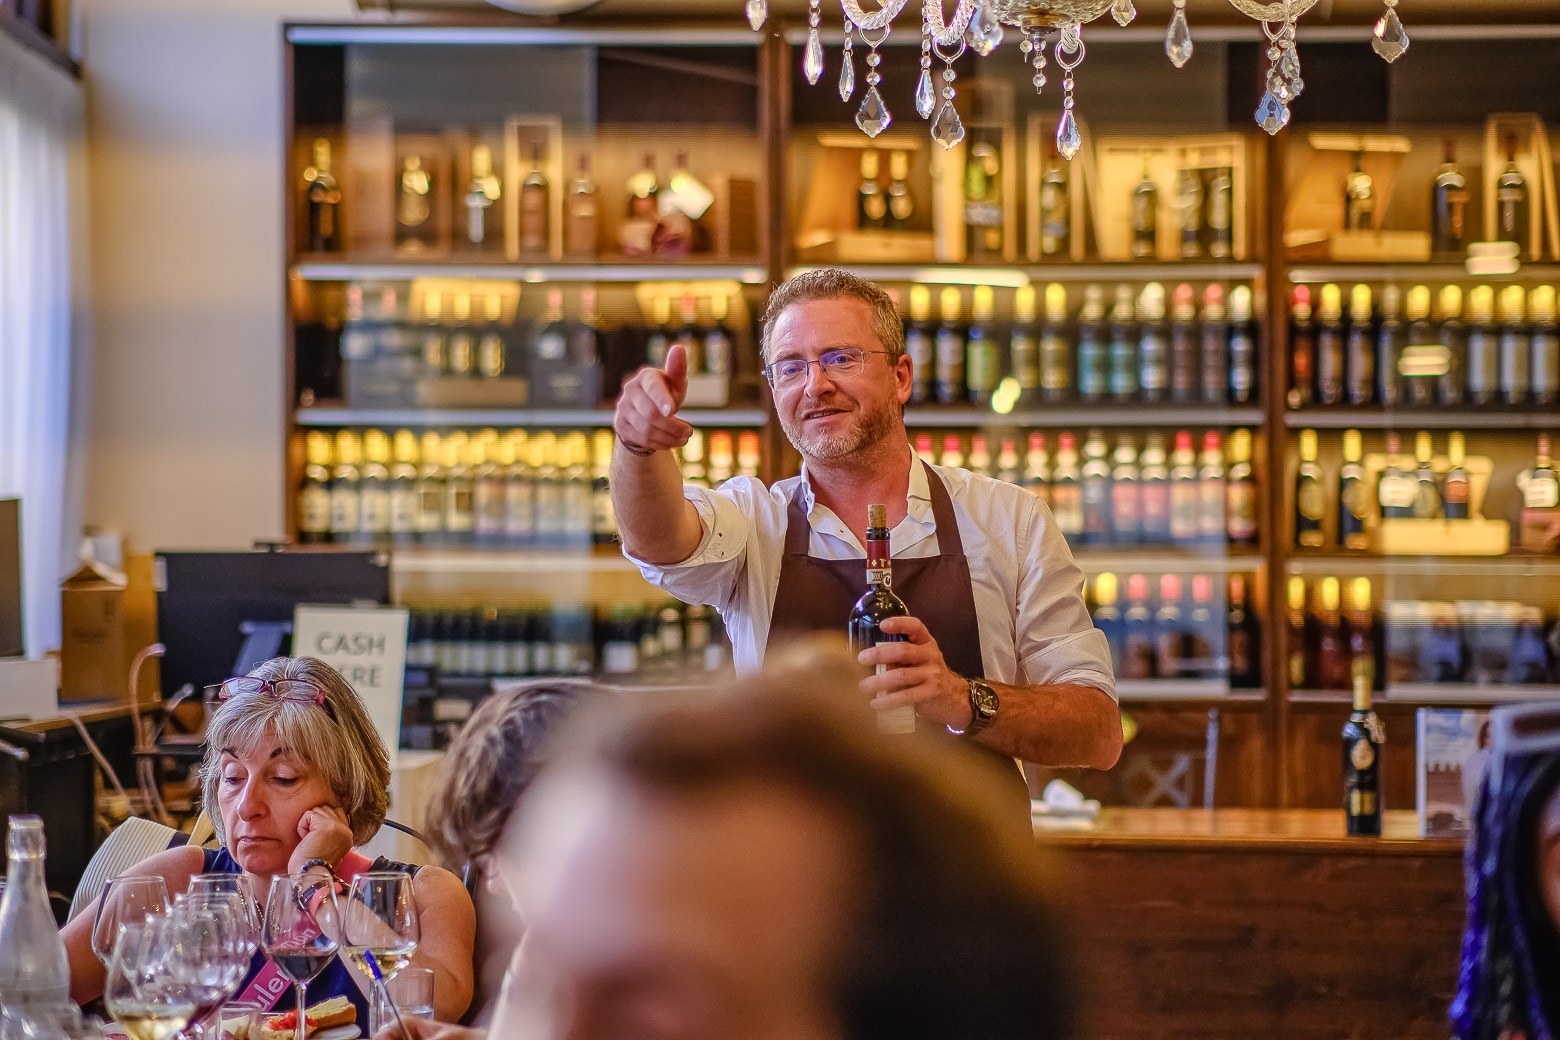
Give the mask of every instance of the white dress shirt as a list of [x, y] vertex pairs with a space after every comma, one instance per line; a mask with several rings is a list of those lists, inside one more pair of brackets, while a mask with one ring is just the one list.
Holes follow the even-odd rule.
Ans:
[[[971, 575], [986, 679], [1013, 685], [1074, 683], [1096, 687], [1115, 697], [1110, 650], [1102, 633], [1094, 627], [1081, 595], [1083, 576], [1044, 502], [1022, 488], [959, 468], [933, 466], [949, 492]], [[682, 563], [660, 567], [631, 557], [648, 581], [681, 600], [714, 606], [723, 616], [738, 671], [757, 671], [763, 660], [780, 573], [791, 490], [801, 481], [810, 529], [809, 555], [823, 560], [865, 559], [865, 549], [850, 528], [814, 497], [804, 467], [801, 476], [781, 480], [770, 488], [754, 478], [735, 477], [716, 490], [686, 484], [683, 495], [696, 506], [704, 536], [695, 553]], [[892, 555], [896, 560], [937, 556], [938, 548], [925, 469], [916, 461], [911, 467], [907, 515], [891, 532]]]

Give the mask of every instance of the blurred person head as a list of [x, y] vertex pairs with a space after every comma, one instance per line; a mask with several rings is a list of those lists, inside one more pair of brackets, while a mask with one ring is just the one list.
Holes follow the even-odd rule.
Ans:
[[1499, 726], [1474, 808], [1465, 853], [1467, 910], [1457, 994], [1450, 1011], [1457, 1040], [1504, 1040], [1509, 1037], [1552, 1040], [1560, 1023], [1560, 710], [1550, 707], [1535, 715], [1530, 705], [1501, 710], [1512, 722], [1524, 717], [1549, 731], [1535, 741], [1530, 733], [1502, 743]]
[[937, 748], [881, 738], [853, 688], [854, 664], [847, 655], [823, 655], [808, 667], [744, 678], [741, 688], [677, 697], [599, 718], [566, 746], [523, 805], [504, 853], [518, 858], [528, 930], [507, 1001], [493, 1027], [526, 1036], [660, 1040], [742, 1036], [745, 1040], [934, 1038], [993, 1040], [1069, 1036], [1069, 1009], [1032, 843], [1019, 842], [980, 788], [982, 772]]
[[[305, 812], [326, 804], [344, 811], [356, 845], [366, 842], [381, 828], [387, 808], [390, 777], [389, 756], [358, 695], [341, 674], [324, 662], [309, 657], [277, 657], [257, 666], [247, 677], [266, 681], [258, 690], [228, 692], [207, 725], [207, 747], [201, 771], [203, 801], [219, 840], [243, 870], [260, 876], [286, 872], [291, 854], [300, 842], [299, 822]], [[275, 684], [296, 679], [280, 688]]]
[[437, 766], [425, 815], [424, 836], [445, 867], [457, 871], [469, 864], [475, 873], [490, 877], [489, 861], [519, 800], [542, 768], [561, 722], [582, 703], [602, 695], [600, 689], [584, 681], [541, 680], [507, 687], [486, 698], [464, 723]]

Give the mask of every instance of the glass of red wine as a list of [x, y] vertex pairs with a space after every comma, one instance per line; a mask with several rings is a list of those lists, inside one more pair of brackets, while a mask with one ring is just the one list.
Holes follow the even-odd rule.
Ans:
[[307, 984], [321, 972], [338, 953], [340, 930], [335, 891], [332, 884], [318, 885], [318, 875], [291, 874], [273, 876], [261, 929], [261, 946], [266, 955], [294, 985], [296, 996], [296, 1040], [307, 1040]]

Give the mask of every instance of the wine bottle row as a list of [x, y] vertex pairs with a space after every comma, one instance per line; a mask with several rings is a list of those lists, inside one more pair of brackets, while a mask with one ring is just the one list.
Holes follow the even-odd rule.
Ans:
[[1359, 576], [1348, 580], [1346, 602], [1343, 580], [1329, 575], [1308, 584], [1304, 577], [1292, 576], [1286, 588], [1287, 617], [1290, 628], [1289, 682], [1292, 689], [1350, 689], [1353, 661], [1372, 660], [1378, 689], [1385, 683], [1465, 683], [1483, 685], [1530, 685], [1560, 682], [1560, 621], [1537, 606], [1505, 601], [1440, 601], [1388, 600], [1379, 613], [1372, 608], [1371, 580]]
[[912, 286], [904, 344], [914, 364], [911, 403], [988, 405], [1005, 376], [1015, 381], [1019, 404], [1091, 403], [1209, 405], [1250, 404], [1256, 401], [1256, 339], [1250, 287], [1241, 285], [1226, 293], [1222, 284], [1208, 283], [1199, 295], [1189, 283], [1176, 286], [1168, 299], [1164, 285], [1152, 281], [1135, 293], [1130, 285], [1117, 285], [1108, 311], [1103, 286], [1086, 286], [1077, 315], [1072, 314], [1066, 287], [1056, 282], [1045, 287], [1042, 313], [1035, 286], [1021, 287], [1014, 292], [1013, 320], [1006, 326], [1004, 347], [994, 316], [994, 290], [986, 285], [973, 288], [972, 321], [963, 323], [964, 292], [952, 286], [940, 290], [938, 322], [932, 321], [930, 288]]
[[[311, 431], [305, 441], [307, 461], [298, 498], [300, 541], [361, 546], [423, 546], [509, 548], [576, 546], [612, 543], [617, 532], [608, 483], [613, 436], [606, 429], [563, 431], [490, 430], [416, 433], [373, 430]], [[682, 454], [687, 479], [716, 485], [735, 474], [757, 476], [760, 457], [758, 435], [753, 431], [696, 431]]]
[[1296, 286], [1291, 297], [1290, 406], [1378, 404], [1389, 407], [1553, 407], [1560, 399], [1560, 332], [1556, 320], [1556, 289], [1552, 286], [1523, 287], [1478, 285], [1466, 292], [1459, 285], [1445, 285], [1433, 299], [1430, 287], [1416, 284], [1405, 293], [1396, 285], [1387, 285], [1377, 294], [1366, 284], [1351, 287], [1346, 311], [1342, 287], [1328, 283], [1314, 293], [1310, 286]]
[[1227, 680], [1232, 689], [1261, 687], [1261, 620], [1253, 601], [1253, 578], [1243, 575], [1177, 574], [1161, 574], [1154, 580], [1143, 574], [1129, 574], [1122, 578], [1113, 573], [1101, 573], [1088, 582], [1085, 592], [1095, 624], [1110, 645], [1116, 675], [1123, 680], [1170, 679]]
[[1058, 433], [1054, 458], [1045, 432], [1031, 432], [1021, 460], [1016, 437], [1002, 437], [995, 457], [984, 434], [963, 435], [916, 432], [912, 437], [917, 454], [927, 462], [959, 467], [1024, 486], [1047, 503], [1060, 531], [1075, 545], [1218, 545], [1253, 546], [1257, 544], [1257, 484], [1252, 462], [1252, 434], [1242, 428], [1232, 432], [1227, 463], [1220, 431], [1205, 431], [1197, 452], [1191, 431], [1176, 432], [1168, 450], [1163, 433], [1147, 433], [1140, 449], [1135, 435], [1119, 433], [1113, 451], [1101, 430], [1089, 430], [1080, 450], [1074, 432]]

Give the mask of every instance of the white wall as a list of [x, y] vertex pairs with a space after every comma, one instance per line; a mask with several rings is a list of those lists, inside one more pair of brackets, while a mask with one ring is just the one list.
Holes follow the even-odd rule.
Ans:
[[90, 274], [92, 298], [89, 409], [85, 417], [85, 522], [123, 533], [129, 548], [236, 547], [284, 533], [283, 173], [283, 20], [351, 20], [352, 0], [88, 0], [84, 27], [90, 179]]

